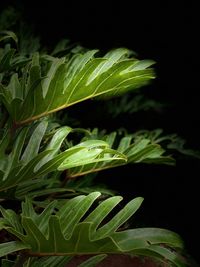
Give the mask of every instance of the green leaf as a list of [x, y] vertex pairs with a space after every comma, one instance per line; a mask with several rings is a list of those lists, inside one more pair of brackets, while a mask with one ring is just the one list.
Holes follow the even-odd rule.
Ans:
[[117, 229], [125, 223], [139, 208], [143, 201], [143, 198], [139, 197], [137, 198], [136, 198], [131, 201], [119, 212], [106, 224], [97, 230], [94, 236], [95, 239], [101, 237], [101, 238], [104, 237], [111, 235], [117, 231]]
[[[63, 212], [60, 218], [60, 221], [63, 232], [66, 237], [71, 237], [72, 234], [76, 224], [80, 221], [83, 216], [93, 203], [101, 194], [98, 192], [94, 192], [85, 197], [84, 198], [83, 200], [78, 203], [80, 204], [75, 206], [77, 207], [74, 211], [73, 207], [66, 215], [66, 209], [65, 211], [66, 216], [63, 218]], [[64, 223], [68, 218], [69, 222], [67, 225], [64, 225]], [[74, 206], [69, 205], [72, 207]]]
[[[11, 48], [9, 43], [2, 49], [0, 49], [0, 73], [2, 74], [6, 74], [6, 76], [8, 75], [8, 71], [10, 72], [9, 75], [9, 77], [15, 76], [17, 76], [17, 73], [13, 73], [10, 71], [15, 71], [20, 69], [18, 68], [21, 68], [30, 61], [30, 59], [17, 53], [16, 54], [16, 49]], [[10, 38], [10, 36], [8, 35], [2, 37], [4, 40]], [[1, 41], [1, 36], [0, 39]], [[7, 82], [7, 79], [6, 80]], [[22, 94], [22, 91], [21, 92]]]
[[[115, 196], [110, 198], [109, 198], [101, 203], [99, 205], [94, 211], [89, 214], [89, 215], [85, 220], [85, 222], [92, 222], [91, 231], [91, 237], [97, 236], [96, 235], [96, 231], [99, 226], [108, 214], [112, 211], [115, 206], [119, 204], [119, 203], [123, 198], [120, 196]], [[109, 225], [108, 226], [109, 228]]]
[[[126, 157], [121, 153], [109, 148], [109, 144], [102, 140], [87, 140], [63, 151], [61, 147], [69, 133], [73, 131], [70, 127], [62, 127], [55, 130], [51, 137], [46, 141], [45, 135], [47, 131], [48, 125], [47, 121], [43, 120], [34, 127], [24, 127], [18, 132], [14, 142], [12, 151], [7, 155], [6, 150], [10, 140], [6, 137], [7, 131], [0, 142], [2, 143], [0, 162], [0, 191], [4, 191], [27, 181], [43, 177], [43, 176], [55, 171], [67, 170], [71, 168], [87, 166], [91, 164], [93, 165], [99, 162], [116, 161], [126, 161]], [[56, 191], [64, 192], [67, 189], [60, 190], [58, 187], [58, 190], [47, 188], [46, 193]], [[43, 194], [40, 190], [39, 195]]]
[[17, 43], [18, 43], [18, 39], [15, 33], [11, 31], [2, 31], [1, 30], [0, 35], [5, 35], [1, 37], [0, 38], [0, 42], [4, 40], [12, 38], [10, 39], [12, 39]]
[[3, 85], [0, 93], [9, 112], [17, 124], [28, 122], [85, 100], [99, 96], [109, 97], [118, 95], [137, 88], [147, 83], [150, 79], [154, 78], [153, 70], [149, 67], [154, 63], [151, 61], [140, 61], [133, 58], [129, 58], [130, 54], [127, 49], [116, 49], [106, 54], [103, 58], [95, 58], [96, 50], [89, 51], [85, 53], [76, 54], [69, 60], [62, 58], [60, 59], [52, 57], [51, 61], [47, 60], [46, 64], [48, 67], [41, 77], [41, 64], [39, 60], [35, 61], [35, 55], [33, 56], [31, 66], [28, 71], [28, 81], [22, 79], [21, 84], [25, 85], [23, 102], [18, 103], [16, 113], [12, 107], [12, 102], [16, 102], [14, 97], [10, 103]]
[[[176, 162], [171, 156], [165, 156], [165, 150], [158, 144], [157, 140], [151, 140], [150, 138], [146, 138], [145, 134], [138, 136], [136, 132], [136, 134], [131, 134], [120, 137], [116, 131], [106, 135], [98, 131], [98, 129], [94, 129], [93, 131], [88, 133], [82, 140], [86, 140], [101, 139], [108, 143], [113, 150], [107, 150], [107, 154], [100, 153], [98, 159], [89, 164], [83, 164], [83, 166], [72, 168], [67, 172], [70, 177], [75, 177], [102, 170], [123, 165], [130, 163], [144, 163], [165, 164], [172, 165]], [[60, 169], [64, 169], [65, 165], [64, 164], [60, 166]], [[84, 150], [80, 154], [84, 155]]]
[[175, 233], [171, 231], [165, 229], [153, 228], [137, 228], [139, 229], [134, 229], [126, 230], [122, 232], [117, 232], [113, 234], [114, 241], [118, 243], [122, 250], [126, 251], [127, 250], [136, 249], [136, 248], [140, 249], [140, 247], [139, 247], [135, 247], [134, 243], [137, 246], [137, 242], [139, 241], [143, 247], [148, 247], [150, 243], [151, 244], [164, 244], [168, 246], [180, 248], [183, 248], [183, 243], [178, 234]]
[[[29, 258], [28, 262], [27, 260], [27, 265], [23, 266], [26, 267], [30, 266], [33, 267], [50, 267], [48, 266], [55, 267], [63, 267], [67, 266], [67, 262], [68, 263], [72, 260], [73, 262], [73, 257], [69, 256], [52, 256], [48, 257], [42, 257], [38, 258], [34, 257], [35, 258]], [[79, 265], [77, 266], [82, 267], [91, 267], [95, 266], [104, 259], [108, 255], [104, 254], [100, 254], [102, 255], [98, 255], [90, 257], [89, 259], [83, 262]], [[5, 267], [7, 267], [6, 264]]]
[[170, 251], [170, 249], [167, 249], [167, 248], [155, 245], [150, 248], [149, 247], [149, 251], [155, 252], [158, 253], [158, 254], [163, 256], [163, 258], [167, 259], [176, 266], [179, 267], [187, 266], [187, 264], [188, 263], [184, 262], [183, 258], [182, 258], [173, 251]]
[[8, 254], [22, 250], [27, 249], [29, 249], [29, 246], [26, 244], [21, 243], [23, 242], [14, 241], [10, 241], [12, 242], [8, 242], [0, 244], [0, 257], [2, 257]]
[[[56, 207], [54, 202], [49, 204], [42, 213], [38, 214], [34, 211], [31, 201], [28, 198], [22, 206], [21, 222], [24, 230], [24, 234], [18, 231], [15, 225], [5, 221], [3, 226], [5, 230], [11, 233], [24, 243], [29, 249], [28, 254], [31, 256], [58, 256], [84, 254], [130, 253], [136, 255], [151, 254], [158, 259], [165, 259], [173, 263], [177, 266], [183, 266], [181, 261], [176, 253], [170, 251], [170, 249], [181, 249], [183, 246], [182, 241], [178, 235], [168, 230], [153, 228], [142, 228], [120, 231], [120, 227], [133, 215], [140, 206], [143, 199], [139, 198], [134, 199], [123, 208], [111, 219], [105, 222], [104, 219], [111, 213], [113, 209], [120, 201], [122, 197], [111, 197], [101, 203], [92, 211], [90, 211], [92, 206], [100, 194], [99, 192], [94, 192], [87, 196], [81, 195], [66, 201], [61, 207]], [[6, 220], [7, 216], [3, 213], [3, 216]], [[13, 217], [12, 213], [10, 216]]]
[[[0, 63], [0, 72], [2, 72], [6, 71], [10, 68], [11, 64], [11, 60], [15, 52], [15, 49], [10, 49], [7, 51], [5, 51], [3, 56], [1, 56]], [[0, 39], [1, 41], [1, 37]]]
[[21, 160], [22, 160], [24, 164], [26, 164], [30, 161], [35, 157], [36, 157], [39, 151], [40, 145], [47, 128], [48, 123], [47, 122], [43, 122], [39, 124], [38, 125], [32, 134], [26, 147], [25, 152], [24, 150], [22, 157], [21, 155]]
[[28, 266], [35, 267], [65, 267], [66, 265], [72, 258], [71, 256], [50, 256], [50, 257], [30, 258], [29, 262], [27, 262], [27, 266], [24, 267], [30, 267]]
[[79, 265], [78, 267], [94, 267], [108, 256], [105, 254], [99, 254], [101, 255], [97, 255], [90, 258]]
[[3, 229], [3, 225], [8, 225], [12, 227], [17, 231], [21, 233], [23, 233], [23, 230], [22, 225], [21, 225], [19, 216], [12, 210], [10, 209], [5, 210], [4, 208], [0, 206], [0, 210], [2, 215], [3, 215], [4, 219], [2, 219], [1, 224], [2, 224], [1, 229]]

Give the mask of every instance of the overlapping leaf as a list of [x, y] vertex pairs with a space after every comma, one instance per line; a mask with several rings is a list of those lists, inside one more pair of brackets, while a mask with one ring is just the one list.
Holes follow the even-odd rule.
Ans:
[[73, 130], [69, 127], [62, 127], [56, 130], [52, 138], [49, 142], [45, 149], [41, 149], [43, 140], [48, 124], [46, 121], [42, 121], [35, 128], [31, 136], [27, 138], [29, 134], [29, 127], [24, 127], [19, 133], [14, 143], [13, 148], [8, 155], [6, 150], [9, 144], [9, 132], [5, 133], [0, 143], [0, 191], [13, 187], [25, 181], [45, 175], [56, 170], [60, 170], [60, 166], [65, 166], [65, 169], [69, 169], [74, 167], [87, 165], [93, 163], [116, 160], [122, 161], [126, 161], [126, 158], [123, 154], [109, 148], [109, 145], [105, 142], [101, 140], [88, 140], [63, 151], [59, 151], [65, 137]]
[[[90, 51], [73, 55], [71, 59], [48, 57], [43, 57], [43, 64], [47, 67], [41, 67], [40, 59], [37, 53], [33, 56], [32, 62], [28, 68], [27, 74], [19, 80], [16, 73], [11, 78], [10, 83], [6, 86], [0, 85], [0, 94], [3, 101], [10, 114], [16, 123], [24, 123], [33, 120], [87, 99], [93, 98], [98, 96], [107, 97], [120, 94], [137, 88], [145, 84], [154, 77], [153, 71], [150, 67], [154, 62], [147, 60], [141, 61], [129, 58], [129, 51], [126, 49], [117, 49], [107, 53], [104, 57], [95, 57], [97, 50]], [[12, 92], [15, 87], [15, 93]]]
[[[66, 140], [68, 134], [75, 131], [69, 127], [52, 127], [45, 121], [16, 130], [9, 128], [2, 134], [6, 126], [7, 112], [4, 112], [1, 122], [0, 143], [0, 190], [4, 198], [9, 198], [10, 193], [20, 200], [29, 193], [30, 199], [26, 198], [19, 215], [12, 210], [1, 208], [0, 229], [6, 232], [5, 243], [0, 244], [0, 256], [25, 250], [24, 255], [29, 257], [23, 267], [34, 266], [64, 266], [72, 255], [83, 254], [99, 254], [80, 266], [92, 266], [104, 257], [104, 253], [131, 253], [155, 257], [161, 260], [167, 261], [176, 266], [182, 267], [184, 264], [175, 252], [176, 248], [182, 248], [182, 242], [176, 233], [161, 229], [145, 228], [120, 231], [120, 227], [135, 213], [142, 203], [143, 198], [136, 198], [129, 203], [112, 218], [113, 210], [122, 199], [118, 196], [106, 199], [92, 209], [93, 204], [101, 193], [95, 192], [85, 196], [81, 195], [72, 199], [51, 201], [52, 198], [35, 201], [31, 198], [57, 193], [62, 193], [62, 198], [70, 192], [74, 194], [73, 188], [61, 188], [59, 171], [68, 170], [68, 175], [73, 177], [124, 164], [141, 162], [152, 163], [165, 163], [169, 164], [173, 162], [171, 158], [164, 156], [164, 150], [160, 147], [158, 139], [147, 135], [138, 136], [130, 135], [118, 138], [115, 132], [101, 138], [93, 133], [86, 136], [79, 144]], [[4, 111], [8, 111], [13, 123], [14, 128], [82, 101], [93, 98], [109, 98], [135, 89], [145, 84], [155, 76], [151, 67], [154, 62], [147, 60], [141, 61], [131, 57], [131, 53], [126, 49], [116, 49], [99, 58], [96, 50], [87, 51], [79, 47], [70, 50], [73, 46], [66, 47], [66, 41], [60, 43], [51, 55], [41, 55], [37, 52], [38, 48], [38, 39], [24, 38], [24, 42], [19, 42], [15, 34], [10, 31], [4, 31], [0, 40], [4, 43], [11, 39], [17, 43], [18, 52], [8, 44], [0, 50], [0, 104]], [[2, 262], [2, 266], [12, 266], [13, 262], [4, 258]], [[14, 265], [20, 265], [17, 256]], [[35, 209], [32, 203], [38, 203]], [[125, 108], [130, 110], [130, 105]]]
[[30, 59], [18, 54], [16, 54], [16, 50], [10, 47], [10, 45], [8, 44], [2, 49], [0, 49], [0, 73], [3, 74], [4, 72], [16, 70], [16, 68], [20, 68], [26, 64], [30, 61]]
[[[165, 151], [155, 140], [145, 137], [145, 135], [128, 135], [119, 139], [116, 132], [107, 135], [101, 136], [96, 129], [90, 133], [89, 131], [85, 131], [86, 135], [79, 144], [61, 148], [69, 133], [75, 131], [69, 127], [62, 127], [57, 129], [50, 139], [44, 138], [48, 125], [47, 121], [41, 121], [35, 128], [30, 136], [30, 127], [25, 127], [19, 132], [11, 152], [7, 154], [7, 148], [9, 144], [9, 132], [5, 133], [1, 141], [0, 158], [0, 176], [1, 182], [0, 191], [4, 191], [15, 186], [20, 184], [16, 192], [16, 197], [23, 198], [23, 192], [30, 191], [30, 195], [34, 196], [47, 195], [55, 192], [64, 193], [74, 188], [60, 188], [60, 184], [59, 179], [50, 178], [46, 179], [45, 175], [56, 170], [59, 171], [68, 170], [68, 177], [74, 177], [84, 175], [93, 172], [122, 165], [128, 163], [136, 163], [140, 162], [147, 163], [156, 163], [173, 164], [173, 158], [163, 155]], [[32, 180], [36, 178], [40, 178], [37, 183]]]
[[29, 248], [30, 247], [26, 245], [21, 242], [17, 241], [9, 241], [11, 242], [1, 243], [0, 246], [0, 257], [2, 257], [8, 254], [19, 251], [25, 249]]
[[[94, 129], [86, 138], [90, 140], [95, 139], [101, 139], [108, 143], [110, 147], [123, 154], [127, 158], [127, 162], [113, 161], [101, 162], [97, 163], [93, 163], [83, 166], [72, 168], [68, 171], [69, 176], [74, 177], [82, 175], [88, 173], [93, 172], [122, 165], [129, 163], [147, 163], [166, 164], [173, 165], [175, 162], [173, 158], [169, 156], [165, 156], [165, 150], [158, 144], [160, 140], [155, 140], [144, 134], [132, 134], [126, 135], [120, 138], [117, 134], [117, 132], [113, 132], [107, 135], [103, 135], [97, 130], [99, 129]], [[65, 163], [60, 165], [59, 169], [65, 169]]]
[[[71, 260], [73, 263], [74, 257], [72, 256], [50, 256], [48, 257], [36, 257], [28, 258], [23, 267], [30, 267], [28, 266], [35, 267], [50, 267], [48, 266], [55, 267], [67, 267], [69, 262], [71, 265]], [[91, 256], [87, 259], [82, 261], [83, 262], [75, 266], [79, 267], [93, 267], [97, 266], [98, 263], [105, 259], [107, 255], [105, 254], [98, 254], [100, 255]], [[3, 264], [2, 267], [4, 267], [4, 266]], [[5, 266], [5, 267], [9, 267], [7, 266]]]
[[22, 214], [16, 219], [17, 214], [1, 208], [3, 216], [3, 227], [9, 232], [20, 240], [28, 250], [28, 254], [37, 256], [60, 255], [91, 254], [114, 253], [133, 253], [137, 255], [153, 252], [152, 254], [158, 254], [158, 258], [166, 258], [177, 266], [184, 266], [176, 254], [176, 253], [167, 247], [176, 248], [182, 248], [182, 242], [177, 234], [167, 230], [152, 228], [141, 228], [123, 231], [119, 231], [121, 226], [136, 212], [142, 203], [143, 199], [139, 197], [132, 200], [122, 209], [107, 222], [104, 220], [123, 198], [119, 196], [109, 198], [100, 203], [94, 210], [85, 216], [95, 201], [100, 195], [97, 191], [86, 196], [82, 195], [66, 201], [66, 203], [57, 210], [55, 210], [56, 204], [55, 200], [47, 206], [42, 213], [37, 214], [34, 210], [30, 200], [26, 199], [22, 206]]
[[[28, 258], [27, 260], [23, 265], [23, 267], [67, 267], [67, 264], [72, 260], [73, 262], [73, 257], [71, 256], [51, 256], [47, 257], [36, 257]], [[98, 263], [105, 259], [107, 255], [105, 254], [101, 254], [93, 256], [76, 266], [79, 267], [93, 267], [97, 266]], [[13, 261], [5, 259], [2, 259], [1, 264], [2, 267], [13, 267], [14, 263], [15, 264]]]
[[15, 33], [11, 31], [9, 31], [3, 30], [5, 31], [0, 31], [0, 37], [1, 35], [0, 40], [0, 42], [4, 40], [12, 38], [10, 39], [13, 39], [17, 44], [18, 40], [18, 39]]
[[[10, 135], [8, 130], [2, 137], [0, 151], [0, 178], [1, 180], [0, 191], [4, 191], [20, 184], [21, 186], [17, 188], [16, 194], [19, 198], [23, 197], [23, 191], [32, 191], [32, 196], [48, 195], [56, 192], [63, 193], [72, 189], [60, 188], [59, 180], [54, 178], [46, 179], [45, 175], [54, 171], [59, 171], [68, 170], [68, 177], [74, 177], [79, 176], [105, 169], [123, 165], [127, 163], [136, 163], [140, 162], [147, 163], [156, 163], [173, 164], [173, 158], [163, 155], [165, 150], [161, 148], [157, 141], [144, 135], [128, 135], [119, 139], [116, 132], [102, 136], [96, 128], [92, 133], [83, 129], [82, 131], [86, 134], [79, 144], [65, 147], [63, 144], [70, 132], [80, 131], [80, 129], [73, 129], [69, 127], [63, 127], [57, 128], [51, 138], [44, 137], [48, 127], [48, 121], [41, 121], [35, 128], [31, 127], [24, 127], [19, 132], [11, 150], [8, 154], [9, 149]], [[42, 178], [36, 183], [32, 180], [36, 178]], [[42, 190], [39, 189], [42, 185]]]

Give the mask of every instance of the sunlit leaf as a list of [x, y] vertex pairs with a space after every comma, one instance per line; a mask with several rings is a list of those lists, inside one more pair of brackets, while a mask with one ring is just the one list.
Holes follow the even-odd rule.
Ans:
[[[0, 94], [3, 101], [13, 119], [19, 124], [31, 121], [82, 101], [99, 96], [106, 97], [115, 96], [140, 87], [145, 84], [154, 77], [153, 71], [149, 67], [154, 63], [151, 61], [140, 61], [129, 57], [130, 52], [126, 49], [116, 49], [106, 54], [103, 58], [95, 57], [96, 50], [89, 51], [84, 53], [75, 54], [71, 59], [59, 58], [52, 58], [51, 62], [47, 61], [46, 64], [51, 64], [47, 71], [41, 75], [41, 64], [39, 58], [36, 61], [37, 54], [33, 55], [32, 62], [28, 72], [27, 81], [21, 80], [20, 84], [26, 84], [25, 88], [21, 88], [23, 95], [23, 99], [17, 101], [15, 96], [8, 96], [9, 86], [0, 86]], [[16, 112], [13, 107], [13, 103], [17, 103], [15, 107]]]
[[[114, 161], [126, 162], [126, 156], [115, 150], [109, 148], [109, 144], [102, 140], [88, 140], [81, 142], [63, 151], [62, 152], [61, 147], [68, 134], [74, 130], [69, 127], [61, 127], [55, 130], [53, 135], [46, 145], [44, 145], [48, 122], [44, 120], [40, 122], [34, 127], [25, 127], [21, 129], [15, 138], [12, 151], [7, 155], [6, 148], [9, 144], [9, 140], [10, 136], [5, 133], [1, 141], [2, 145], [0, 153], [1, 154], [0, 161], [0, 191], [4, 191], [27, 181], [42, 177], [52, 172], [66, 170], [77, 167], [86, 168], [86, 166], [94, 165], [98, 163]], [[37, 192], [38, 195], [62, 191], [63, 193], [67, 189], [57, 189], [49, 188], [43, 191]]]
[[[69, 170], [68, 175], [71, 177], [75, 177], [102, 170], [123, 165], [127, 164], [140, 163], [144, 163], [165, 164], [172, 165], [176, 162], [171, 156], [165, 155], [165, 150], [160, 145], [157, 140], [152, 140], [146, 137], [146, 135], [141, 133], [140, 137], [135, 134], [128, 134], [121, 137], [116, 133], [118, 132], [113, 132], [109, 134], [102, 134], [96, 128], [92, 132], [88, 133], [88, 135], [82, 139], [86, 140], [101, 139], [108, 143], [111, 148], [112, 148], [114, 153], [118, 154], [117, 160], [113, 157], [111, 157], [111, 154], [103, 155], [102, 154], [103, 158], [107, 158], [107, 161], [101, 161], [100, 157], [98, 161], [94, 161], [93, 163], [78, 167], [72, 168]], [[121, 159], [126, 159], [125, 161], [123, 160], [119, 161], [121, 154]]]

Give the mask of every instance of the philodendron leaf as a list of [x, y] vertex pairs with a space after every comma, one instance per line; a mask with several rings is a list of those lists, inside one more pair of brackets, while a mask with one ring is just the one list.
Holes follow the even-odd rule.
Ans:
[[[87, 140], [82, 142], [63, 151], [61, 147], [68, 134], [74, 130], [69, 127], [61, 127], [55, 130], [51, 140], [46, 141], [45, 135], [48, 125], [47, 121], [42, 121], [37, 124], [34, 130], [30, 127], [25, 127], [21, 129], [15, 139], [12, 149], [9, 154], [6, 153], [6, 149], [9, 144], [9, 136], [6, 131], [0, 142], [2, 145], [0, 152], [0, 191], [4, 191], [25, 182], [45, 175], [51, 172], [65, 170], [72, 168], [79, 167], [85, 168], [85, 166], [91, 165], [93, 166], [100, 162], [104, 162], [117, 161], [124, 162], [128, 159], [123, 154], [115, 150], [109, 148], [109, 144], [102, 140]], [[49, 192], [53, 192], [50, 189]]]
[[23, 242], [13, 241], [9, 241], [11, 242], [1, 243], [0, 246], [0, 257], [2, 257], [8, 254], [22, 250], [27, 249], [29, 249], [29, 246], [26, 244], [21, 243]]
[[[107, 161], [102, 161], [100, 160], [86, 165], [73, 168], [69, 169], [68, 175], [71, 177], [75, 177], [102, 170], [123, 165], [130, 163], [145, 163], [164, 164], [173, 165], [176, 161], [170, 156], [165, 155], [165, 151], [157, 141], [158, 140], [152, 140], [141, 134], [139, 137], [135, 134], [128, 134], [121, 137], [115, 132], [102, 136], [101, 132], [98, 131], [98, 129], [94, 129], [93, 131], [89, 132], [87, 136], [82, 139], [85, 140], [101, 139], [107, 143], [113, 150], [115, 154], [119, 153], [116, 161], [113, 156], [111, 157], [112, 154], [102, 155], [103, 159], [107, 158]], [[120, 154], [122, 161], [119, 160]], [[125, 157], [126, 161], [123, 160], [123, 157]], [[62, 168], [64, 164], [59, 167]], [[108, 160], [110, 156], [110, 161]]]
[[38, 258], [34, 257], [28, 259], [24, 267], [30, 267], [28, 266], [35, 267], [66, 267], [68, 262], [72, 259], [72, 256], [51, 256], [49, 257], [42, 257]]
[[[14, 224], [7, 220], [3, 212], [3, 228], [19, 239], [23, 243], [25, 248], [29, 247], [28, 255], [33, 256], [46, 256], [87, 254], [130, 253], [136, 255], [143, 255], [147, 254], [155, 256], [159, 259], [167, 260], [177, 266], [186, 266], [179, 259], [177, 254], [173, 252], [176, 248], [181, 249], [183, 246], [181, 239], [178, 235], [168, 230], [153, 228], [142, 228], [120, 231], [120, 227], [135, 213], [142, 203], [143, 199], [139, 197], [134, 199], [118, 212], [113, 218], [107, 217], [122, 198], [120, 197], [112, 197], [105, 200], [98, 205], [93, 211], [89, 211], [97, 198], [101, 195], [98, 191], [85, 196], [81, 195], [66, 201], [61, 207], [54, 210], [55, 204], [50, 204], [42, 213], [38, 214], [34, 211], [31, 200], [27, 199], [22, 207], [21, 222], [24, 232], [19, 231]], [[104, 220], [105, 218], [110, 220]]]
[[38, 54], [33, 55], [32, 63], [29, 68], [27, 77], [17, 81], [21, 86], [23, 98], [20, 99], [10, 95], [10, 85], [6, 86], [0, 85], [0, 96], [13, 119], [18, 124], [25, 123], [62, 109], [82, 101], [99, 96], [108, 97], [118, 95], [137, 88], [147, 83], [150, 79], [154, 78], [153, 70], [149, 67], [155, 62], [148, 60], [140, 61], [134, 58], [129, 58], [130, 52], [126, 49], [115, 49], [101, 58], [94, 55], [99, 51], [94, 50], [83, 53], [76, 54], [69, 59], [61, 58], [55, 58], [51, 57], [51, 61], [44, 58], [42, 63], [50, 66], [46, 68], [46, 72], [44, 73], [45, 68], [43, 68], [43, 74], [41, 74], [41, 65]]
[[94, 267], [100, 262], [106, 258], [108, 256], [105, 254], [99, 254], [101, 255], [97, 255], [90, 258], [79, 265], [77, 266], [80, 267]]
[[[72, 260], [72, 262], [74, 261], [73, 256], [50, 256], [48, 257], [37, 257], [27, 258], [29, 259], [25, 262], [24, 267], [30, 267], [28, 266], [35, 267], [67, 267], [69, 262], [70, 265]], [[96, 255], [91, 257], [88, 259], [83, 261], [81, 264], [77, 265], [77, 267], [95, 267], [100, 262], [104, 259], [105, 259], [107, 255], [105, 254], [99, 254], [101, 255]], [[12, 265], [9, 265], [9, 267], [12, 266], [11, 267], [13, 266], [13, 262], [12, 261]], [[4, 266], [7, 267], [7, 265]]]
[[15, 33], [11, 31], [8, 31], [4, 30], [6, 31], [2, 31], [1, 30], [0, 35], [2, 35], [0, 38], [0, 42], [4, 40], [12, 38], [10, 39], [13, 39], [17, 44], [18, 40], [18, 39]]
[[[5, 133], [0, 141], [0, 191], [4, 191], [10, 188], [18, 186], [16, 196], [24, 198], [22, 193], [33, 189], [32, 196], [39, 196], [51, 194], [55, 192], [62, 193], [66, 192], [66, 188], [59, 188], [60, 184], [59, 178], [55, 179], [44, 179], [46, 175], [52, 172], [68, 170], [68, 176], [73, 177], [80, 176], [85, 174], [123, 165], [129, 163], [144, 163], [173, 164], [174, 160], [170, 157], [164, 155], [165, 150], [155, 141], [142, 136], [128, 135], [118, 138], [117, 132], [101, 136], [96, 128], [93, 132], [81, 130], [86, 135], [79, 143], [70, 147], [65, 145], [69, 134], [75, 132], [80, 132], [80, 129], [73, 129], [66, 126], [58, 128], [47, 134], [48, 122], [43, 120], [33, 126], [23, 127], [14, 138], [12, 150], [7, 155], [7, 148], [12, 140], [9, 131], [5, 131]], [[43, 188], [41, 191], [32, 179], [40, 178], [39, 182]], [[18, 185], [22, 185], [21, 190]], [[39, 190], [38, 193], [35, 189]], [[25, 185], [25, 191], [23, 188]]]
[[[17, 68], [21, 68], [25, 65], [30, 61], [30, 59], [24, 56], [17, 54], [15, 49], [11, 48], [9, 44], [8, 44], [2, 49], [0, 49], [0, 72], [1, 74], [5, 74], [6, 73], [6, 75], [9, 74], [5, 72], [12, 71], [16, 71]], [[3, 38], [5, 39], [12, 38], [11, 35], [5, 35]], [[13, 76], [13, 77], [17, 76], [17, 74], [16, 72]], [[12, 89], [15, 91], [15, 88]], [[1, 41], [1, 36], [0, 39]], [[21, 93], [22, 95], [22, 90]], [[14, 35], [13, 36], [14, 38]]]

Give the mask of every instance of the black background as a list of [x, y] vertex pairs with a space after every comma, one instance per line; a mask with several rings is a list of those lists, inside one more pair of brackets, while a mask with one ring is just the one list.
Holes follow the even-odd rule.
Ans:
[[[23, 6], [27, 20], [34, 25], [36, 33], [40, 34], [45, 45], [52, 45], [65, 36], [74, 42], [78, 41], [84, 46], [91, 48], [99, 48], [105, 51], [114, 47], [127, 47], [137, 52], [140, 58], [150, 58], [156, 61], [156, 67], [157, 78], [153, 84], [145, 89], [148, 95], [160, 101], [170, 103], [170, 107], [160, 115], [141, 115], [144, 126], [148, 124], [149, 128], [163, 127], [167, 133], [177, 133], [186, 139], [189, 147], [200, 151], [199, 102], [198, 92], [199, 86], [199, 64], [198, 60], [199, 50], [197, 42], [199, 31], [198, 7], [190, 1], [183, 2], [179, 4], [175, 1], [161, 1], [157, 3], [153, 1], [123, 1], [94, 1], [90, 3], [86, 1], [52, 1], [47, 2], [43, 1], [5, 1], [0, 3], [5, 6], [12, 2], [16, 6]], [[106, 171], [102, 176], [102, 182], [108, 181], [111, 187], [119, 190], [121, 194], [130, 197], [141, 195], [145, 197], [145, 202], [138, 214], [138, 220], [147, 226], [165, 227], [176, 231], [182, 235], [185, 240], [187, 249], [195, 258], [199, 260], [199, 218], [199, 188], [198, 184], [200, 167], [200, 160], [191, 159], [179, 159], [176, 167], [156, 166], [129, 166], [115, 170]], [[127, 128], [134, 131], [134, 116], [127, 121], [118, 122], [120, 126], [124, 123]], [[118, 125], [113, 120], [113, 125], [109, 124], [111, 129]], [[85, 117], [86, 126], [92, 126]], [[88, 109], [94, 108], [88, 104]], [[102, 117], [102, 126], [104, 126]]]

